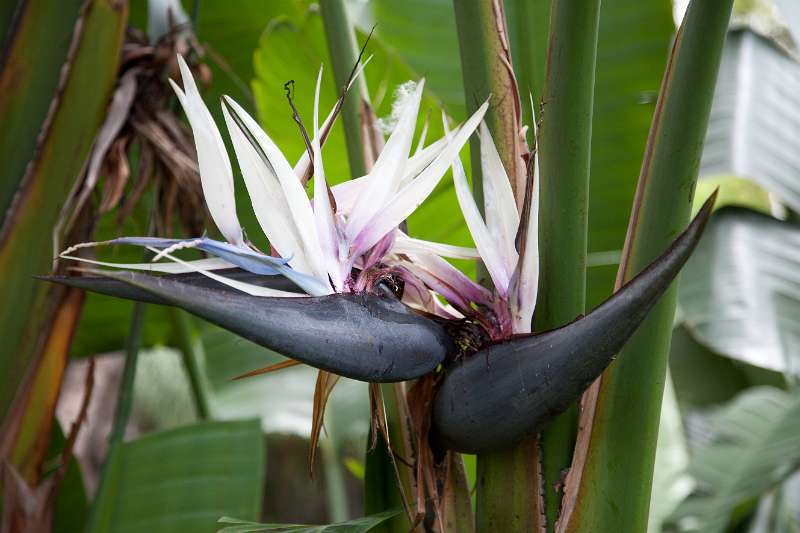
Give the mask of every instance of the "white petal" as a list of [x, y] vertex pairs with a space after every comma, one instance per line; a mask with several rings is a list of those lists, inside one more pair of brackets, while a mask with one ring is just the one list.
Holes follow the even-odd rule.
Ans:
[[352, 240], [358, 235], [375, 214], [380, 212], [389, 200], [396, 192], [404, 175], [405, 164], [408, 158], [412, 142], [424, 84], [424, 80], [420, 80], [413, 95], [406, 101], [397, 124], [369, 174], [366, 187], [358, 199], [348, 219], [346, 234]]
[[341, 214], [346, 214], [350, 213], [356, 202], [359, 196], [362, 192], [367, 184], [368, 176], [363, 176], [358, 178], [345, 181], [335, 185], [331, 189], [335, 197], [337, 208], [337, 212]]
[[508, 290], [511, 274], [501, 256], [500, 248], [489, 231], [481, 216], [470, 190], [464, 170], [460, 160], [457, 157], [453, 163], [453, 178], [457, 197], [462, 213], [478, 250], [498, 293], [505, 297]]
[[537, 150], [534, 160], [534, 182], [530, 217], [528, 224], [523, 254], [518, 268], [516, 290], [512, 297], [511, 307], [513, 323], [513, 329], [515, 333], [529, 333], [538, 295], [539, 271], [540, 266], [538, 235], [539, 202], [540, 190], [539, 159]]
[[231, 243], [240, 246], [244, 245], [241, 227], [236, 214], [233, 178], [231, 166], [222, 137], [200, 95], [190, 71], [180, 54], [178, 60], [185, 92], [180, 91], [176, 84], [170, 80], [188, 118], [194, 137], [202, 186], [205, 200], [212, 218], [222, 234]]
[[422, 130], [419, 137], [416, 148], [413, 155], [419, 154], [423, 150], [428, 130], [428, 118], [427, 116], [424, 122]]
[[[305, 295], [298, 293], [289, 292], [256, 285], [228, 278], [214, 273], [207, 269], [200, 267], [193, 263], [184, 261], [170, 254], [165, 254], [165, 257], [196, 272], [200, 273], [225, 285], [250, 295], [262, 297], [304, 297]], [[160, 251], [154, 248], [148, 248], [155, 253]]]
[[265, 164], [254, 147], [229, 113], [227, 107], [223, 104], [222, 109], [243, 178], [245, 182], [257, 220], [271, 244], [282, 257], [288, 258], [291, 267], [301, 272], [310, 272], [311, 268], [301, 243], [298, 231], [293, 219], [278, 179], [270, 167]]
[[458, 259], [481, 259], [480, 255], [477, 249], [473, 248], [457, 246], [418, 239], [410, 237], [397, 230], [395, 243], [390, 252], [395, 254], [402, 253], [432, 253], [444, 257]]
[[197, 271], [196, 268], [202, 268], [206, 270], [216, 270], [236, 267], [232, 264], [219, 258], [209, 258], [192, 261], [187, 261], [188, 266], [177, 263], [154, 263], [150, 262], [144, 263], [120, 263], [99, 261], [81, 257], [61, 254], [61, 258], [68, 259], [91, 264], [128, 270], [144, 271], [177, 274]]
[[417, 178], [400, 190], [383, 210], [375, 215], [353, 242], [353, 248], [357, 250], [366, 250], [413, 213], [414, 211], [434, 189], [446, 171], [458, 157], [459, 152], [474, 131], [487, 110], [488, 103], [484, 103], [452, 137], [447, 140], [447, 145], [431, 164], [422, 171]]
[[[419, 175], [441, 152], [447, 145], [447, 140], [443, 137], [414, 155], [406, 162], [404, 175], [400, 183], [401, 187], [406, 185]], [[332, 188], [337, 205], [337, 212], [344, 214], [350, 214], [359, 197], [367, 186], [369, 175], [336, 184]]]
[[400, 184], [401, 187], [405, 186], [415, 178], [428, 166], [437, 158], [446, 147], [448, 141], [446, 137], [443, 137], [416, 153], [408, 160], [405, 166], [405, 172]]
[[313, 119], [314, 133], [314, 138], [312, 142], [312, 149], [314, 161], [314, 213], [322, 256], [325, 263], [327, 272], [331, 279], [336, 290], [342, 291], [344, 284], [344, 275], [339, 256], [339, 242], [334, 215], [328, 194], [328, 188], [325, 176], [321, 152], [318, 115], [319, 109], [319, 100], [322, 76], [322, 68], [320, 68], [317, 81], [314, 103], [314, 115]]
[[327, 273], [323, 263], [313, 211], [305, 190], [297, 178], [284, 155], [266, 133], [251, 116], [232, 99], [225, 97], [226, 101], [257, 141], [274, 173], [278, 178], [291, 214], [301, 240], [306, 257], [311, 267], [311, 273], [327, 283]]
[[515, 245], [515, 241], [520, 219], [510, 182], [490, 133], [483, 121], [480, 127], [480, 140], [481, 166], [483, 178], [484, 210], [488, 230], [499, 251], [508, 272], [513, 272], [517, 264], [518, 254]]

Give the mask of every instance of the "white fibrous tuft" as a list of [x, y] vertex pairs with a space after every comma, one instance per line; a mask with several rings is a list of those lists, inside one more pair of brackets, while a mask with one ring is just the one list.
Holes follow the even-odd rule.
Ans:
[[394, 94], [394, 99], [391, 113], [388, 117], [378, 118], [377, 123], [379, 129], [385, 135], [389, 135], [394, 129], [398, 122], [407, 100], [413, 96], [417, 88], [418, 83], [412, 80], [410, 80], [396, 87]]

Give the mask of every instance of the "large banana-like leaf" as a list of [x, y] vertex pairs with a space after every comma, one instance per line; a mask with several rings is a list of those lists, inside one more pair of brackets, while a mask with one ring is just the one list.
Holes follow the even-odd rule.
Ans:
[[716, 437], [712, 443], [697, 452], [690, 462], [689, 471], [698, 484], [696, 492], [684, 501], [669, 518], [678, 530], [721, 533], [734, 524], [731, 514], [737, 506], [757, 497], [778, 484], [794, 471], [800, 456], [800, 395], [795, 391], [787, 392], [767, 387], [751, 389], [741, 394], [715, 418], [713, 425]]
[[663, 399], [653, 479], [653, 495], [651, 501], [648, 528], [648, 533], [658, 533], [662, 531], [662, 522], [688, 494], [691, 489], [691, 481], [684, 472], [689, 462], [689, 451], [674, 387], [668, 374]]
[[[38, 125], [35, 150], [22, 150], [4, 157], [13, 166], [11, 159], [22, 158], [24, 174], [3, 178], [3, 183], [12, 183], [17, 187], [13, 203], [5, 213], [0, 235], [0, 272], [4, 289], [0, 298], [0, 305], [5, 311], [0, 332], [5, 341], [0, 349], [0, 418], [4, 422], [0, 455], [10, 454], [22, 469], [28, 482], [35, 484], [38, 480], [40, 463], [48, 442], [54, 407], [72, 333], [80, 313], [81, 298], [60, 288], [43, 286], [33, 278], [33, 274], [47, 272], [52, 266], [52, 232], [68, 192], [77, 179], [106, 110], [106, 105], [115, 82], [118, 59], [126, 18], [126, 3], [106, 0], [91, 0], [82, 3], [79, 24], [67, 14], [41, 19], [49, 24], [69, 24], [69, 40], [65, 66], [52, 57], [39, 66], [30, 59], [31, 47], [51, 48], [50, 34], [61, 35], [63, 28], [50, 30], [48, 25], [36, 26], [38, 20], [21, 20], [18, 37], [27, 39], [28, 47], [8, 50], [15, 54], [6, 58], [5, 69], [20, 65], [55, 69], [58, 82], [49, 95], [39, 94], [47, 103], [32, 99], [30, 120], [35, 120], [34, 108], [47, 107], [47, 115]], [[27, 91], [27, 83], [9, 90], [1, 98], [13, 99], [15, 90]], [[15, 132], [14, 125], [22, 116], [3, 123], [6, 132]], [[27, 1], [26, 8], [39, 4]], [[44, 72], [44, 80], [52, 75]]]
[[680, 286], [679, 299], [682, 320], [694, 337], [717, 353], [763, 368], [793, 374], [800, 372], [800, 236], [800, 226], [745, 209], [728, 208], [719, 211], [710, 225], [708, 235], [688, 264]]
[[[625, 516], [625, 531], [642, 531], [647, 525], [651, 484], [660, 409], [675, 307], [675, 291], [670, 291], [622, 350], [617, 361], [585, 396], [576, 454], [566, 480], [564, 518], [558, 526], [559, 531], [601, 531], [619, 526], [620, 513]], [[619, 285], [649, 262], [684, 223], [689, 214], [718, 69], [733, 0], [694, 0], [690, 5], [676, 39], [662, 85], [644, 158], [618, 279]]]
[[792, 0], [774, 0], [782, 16], [783, 20], [786, 24], [795, 42], [796, 43], [800, 42], [800, 4]]
[[117, 447], [108, 458], [110, 473], [96, 496], [94, 520], [86, 530], [92, 533], [111, 532], [118, 533], [147, 531], [152, 533], [177, 531], [212, 532], [217, 530], [217, 521], [221, 516], [232, 515], [254, 520], [260, 516], [264, 466], [263, 438], [258, 421], [208, 422], [148, 435]]
[[[437, 95], [445, 106], [448, 113], [461, 121], [465, 112], [461, 64], [456, 59], [458, 55], [458, 38], [456, 33], [452, 2], [437, 0], [414, 0], [404, 3], [404, 9], [397, 9], [397, 4], [391, 0], [372, 0], [366, 7], [366, 13], [357, 21], [363, 30], [368, 31], [374, 23], [376, 35], [398, 59], [408, 64], [412, 70], [427, 77], [427, 87]], [[429, 30], [436, 27], [436, 31]]]
[[81, 9], [82, 0], [67, 0], [56, 2], [45, 0], [19, 1], [7, 0], [0, 11], [11, 10], [7, 33], [0, 41], [4, 46], [0, 63], [0, 157], [5, 163], [0, 170], [0, 221], [4, 217], [21, 182], [27, 164], [33, 158], [38, 136], [56, 90], [62, 66], [67, 60], [75, 22]]
[[701, 165], [701, 175], [733, 174], [751, 179], [775, 194], [793, 210], [800, 211], [800, 151], [797, 146], [800, 133], [800, 116], [795, 112], [800, 106], [800, 63], [767, 39], [749, 30], [732, 31], [725, 45]]

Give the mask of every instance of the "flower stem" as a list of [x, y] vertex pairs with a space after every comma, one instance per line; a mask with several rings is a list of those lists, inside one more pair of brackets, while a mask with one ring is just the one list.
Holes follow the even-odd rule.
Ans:
[[[347, 84], [350, 73], [359, 56], [354, 31], [348, 19], [343, 0], [321, 0], [320, 8], [332, 64], [335, 81], [339, 91]], [[355, 178], [366, 174], [369, 164], [365, 159], [361, 129], [361, 104], [367, 93], [363, 77], [359, 77], [345, 99], [342, 113], [351, 177]]]
[[[588, 196], [595, 70], [600, 8], [600, 0], [584, 1], [566, 0], [552, 4], [546, 71], [542, 100], [541, 156], [540, 243], [541, 270], [539, 298], [536, 306], [535, 331], [551, 330], [570, 322], [585, 312], [586, 282], [586, 264], [588, 237]], [[577, 428], [577, 407], [573, 407], [550, 423], [541, 433], [542, 465], [544, 476], [543, 490], [548, 530], [553, 530], [560, 510], [562, 493], [554, 488], [560, 485], [562, 473], [570, 465]]]
[[[514, 75], [509, 69], [511, 61], [502, 2], [474, 2], [463, 0], [454, 0], [456, 24], [459, 40], [467, 113], [471, 113], [485, 99], [491, 95], [490, 106], [485, 121], [494, 139], [518, 202], [524, 195], [524, 167], [519, 135], [520, 128], [519, 103]], [[536, 439], [531, 439], [510, 450], [496, 453], [482, 454], [477, 457], [477, 530], [482, 532], [499, 531], [537, 531], [541, 529], [540, 471]], [[483, 205], [479, 142], [474, 138], [470, 149], [473, 184], [473, 194], [479, 207]], [[491, 284], [484, 268], [478, 265], [478, 279], [486, 285]]]

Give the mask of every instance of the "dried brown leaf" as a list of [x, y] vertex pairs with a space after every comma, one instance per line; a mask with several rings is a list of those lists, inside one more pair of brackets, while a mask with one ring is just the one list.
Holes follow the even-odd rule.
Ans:
[[313, 400], [312, 427], [310, 440], [309, 461], [309, 473], [313, 478], [313, 471], [316, 452], [324, 421], [325, 410], [328, 400], [333, 389], [338, 381], [340, 376], [321, 370], [318, 373]]
[[231, 378], [233, 380], [238, 380], [264, 374], [265, 374], [302, 364], [299, 362], [288, 358], [287, 360], [254, 370]]

